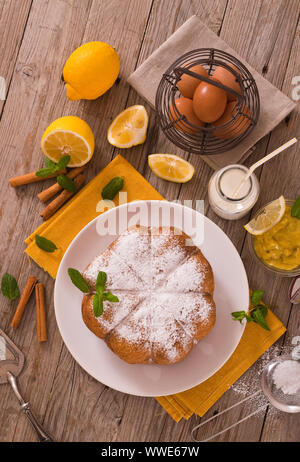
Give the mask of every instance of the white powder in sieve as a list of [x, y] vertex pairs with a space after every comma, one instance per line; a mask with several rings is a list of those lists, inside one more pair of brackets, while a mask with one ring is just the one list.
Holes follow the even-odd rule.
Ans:
[[275, 386], [279, 389], [281, 389], [284, 394], [292, 395], [297, 393], [300, 389], [300, 362], [292, 359], [288, 360], [282, 362], [277, 365], [273, 373], [273, 379]]
[[[262, 391], [260, 381], [263, 370], [270, 361], [275, 357], [288, 352], [287, 347], [283, 347], [278, 344], [274, 344], [262, 355], [250, 369], [233, 384], [230, 388], [235, 394], [241, 397], [240, 399], [249, 398], [249, 403], [257, 409], [262, 407], [261, 411], [258, 415], [265, 412], [263, 406], [269, 403]], [[275, 414], [279, 411], [275, 407], [271, 406], [269, 409], [269, 414]], [[257, 390], [261, 390], [262, 393], [256, 394]], [[255, 373], [251, 372], [255, 370]]]
[[[269, 362], [279, 355], [290, 355], [294, 344], [293, 339], [285, 345], [275, 344], [270, 347], [243, 376], [240, 377], [230, 388], [235, 394], [240, 396], [242, 400], [246, 397], [249, 397], [249, 403], [251, 403], [258, 408], [268, 403], [268, 401], [261, 389], [260, 381], [262, 372]], [[275, 414], [279, 412], [274, 406], [270, 406], [268, 412], [270, 414]], [[300, 392], [300, 382], [298, 377], [299, 384], [298, 393]], [[261, 390], [262, 393], [256, 394], [257, 390]], [[251, 373], [251, 371], [255, 371], [255, 373]], [[264, 408], [261, 412], [265, 412]], [[287, 379], [285, 376], [285, 382]]]

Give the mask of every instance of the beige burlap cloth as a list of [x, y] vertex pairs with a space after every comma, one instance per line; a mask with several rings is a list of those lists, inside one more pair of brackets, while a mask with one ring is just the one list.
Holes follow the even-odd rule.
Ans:
[[296, 104], [257, 72], [240, 56], [229, 46], [205, 25], [201, 21], [198, 16], [192, 16], [178, 29], [133, 73], [128, 77], [128, 82], [150, 106], [154, 107], [156, 90], [158, 86], [163, 74], [172, 63], [179, 57], [185, 53], [194, 49], [201, 48], [216, 48], [227, 52], [239, 59], [248, 69], [252, 74], [256, 82], [259, 91], [261, 107], [259, 120], [253, 131], [235, 148], [219, 155], [201, 156], [212, 168], [217, 169], [229, 164], [238, 163], [242, 163], [252, 151], [255, 144], [272, 130], [295, 108]]

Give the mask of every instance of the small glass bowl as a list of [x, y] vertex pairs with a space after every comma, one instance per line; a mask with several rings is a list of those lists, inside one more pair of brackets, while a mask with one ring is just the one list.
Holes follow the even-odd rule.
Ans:
[[281, 363], [288, 360], [296, 361], [300, 363], [300, 359], [291, 356], [286, 355], [282, 355], [274, 359], [266, 365], [262, 373], [261, 380], [261, 384], [263, 392], [271, 404], [276, 408], [282, 411], [290, 413], [300, 413], [300, 390], [295, 394], [285, 394], [281, 389], [277, 388], [273, 380], [273, 375], [276, 367]]
[[[247, 232], [247, 237], [248, 245], [251, 255], [265, 268], [272, 272], [282, 276], [285, 277], [294, 277], [300, 275], [300, 266], [292, 270], [288, 270], [280, 269], [266, 263], [263, 259], [258, 256], [255, 250], [254, 246], [254, 242], [255, 236], [254, 236]], [[286, 205], [290, 206], [294, 206], [293, 205], [295, 201], [293, 200], [286, 199]], [[265, 206], [260, 209], [259, 209], [255, 215], [256, 216], [260, 214]]]

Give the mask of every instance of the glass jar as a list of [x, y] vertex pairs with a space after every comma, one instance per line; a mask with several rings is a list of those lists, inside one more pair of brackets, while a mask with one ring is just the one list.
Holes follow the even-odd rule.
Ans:
[[[248, 243], [248, 247], [251, 255], [258, 263], [266, 269], [281, 276], [286, 277], [292, 277], [300, 275], [300, 265], [294, 269], [288, 270], [283, 269], [272, 266], [266, 262], [260, 257], [257, 254], [255, 250], [255, 236], [247, 232], [247, 236], [246, 238]], [[295, 201], [293, 200], [285, 199], [286, 205], [292, 207]], [[261, 207], [255, 214], [253, 218], [257, 217], [257, 216], [263, 212], [265, 206]], [[300, 304], [300, 299], [299, 302]]]
[[210, 206], [217, 215], [228, 220], [234, 220], [239, 219], [248, 213], [255, 204], [258, 198], [260, 189], [258, 180], [254, 173], [246, 180], [239, 190], [236, 197], [233, 197], [235, 191], [241, 181], [249, 171], [247, 167], [239, 164], [232, 164], [234, 165], [229, 165], [215, 172], [210, 179], [208, 187], [208, 195]]

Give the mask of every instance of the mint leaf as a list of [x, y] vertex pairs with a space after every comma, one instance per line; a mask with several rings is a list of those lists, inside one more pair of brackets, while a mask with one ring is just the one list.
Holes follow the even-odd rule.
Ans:
[[15, 278], [11, 275], [7, 273], [5, 273], [2, 278], [1, 285], [1, 290], [3, 295], [11, 300], [15, 300], [20, 294], [17, 282]]
[[51, 241], [37, 234], [35, 236], [35, 240], [36, 244], [40, 249], [50, 253], [53, 253], [57, 248], [55, 244]]
[[103, 199], [113, 200], [117, 193], [123, 188], [124, 184], [124, 178], [122, 177], [114, 177], [103, 189], [101, 194]]
[[251, 322], [252, 320], [250, 316], [244, 311], [236, 311], [231, 313], [233, 320], [237, 320], [241, 323], [244, 318], [245, 320], [246, 318], [247, 322]]
[[57, 176], [57, 183], [64, 189], [71, 192], [76, 192], [76, 186], [73, 180], [67, 176], [63, 174]]
[[40, 169], [35, 172], [36, 176], [44, 178], [49, 176], [53, 174], [56, 170], [52, 168], [43, 168], [41, 169]]
[[270, 329], [265, 319], [267, 314], [267, 307], [263, 305], [258, 305], [256, 308], [251, 311], [251, 315], [252, 319], [262, 327], [265, 329], [270, 331]]
[[291, 209], [291, 216], [295, 217], [299, 219], [300, 219], [300, 196], [298, 196], [298, 197], [295, 201]]
[[70, 161], [71, 158], [70, 155], [66, 155], [62, 157], [61, 157], [58, 162], [56, 168], [56, 170], [61, 170], [65, 169]]
[[268, 309], [266, 305], [265, 305], [260, 304], [255, 307], [260, 310], [263, 316], [266, 317], [268, 312]]
[[103, 299], [110, 302], [119, 302], [119, 300], [117, 296], [112, 294], [111, 292], [106, 292], [104, 293], [103, 294]]
[[84, 293], [87, 293], [91, 291], [91, 289], [89, 285], [85, 280], [79, 271], [73, 268], [69, 268], [68, 271], [68, 273], [70, 277], [73, 284], [80, 290]]
[[253, 307], [254, 307], [259, 304], [261, 300], [264, 293], [264, 291], [262, 290], [255, 290], [257, 291], [253, 291], [251, 297], [251, 303]]
[[54, 172], [57, 166], [57, 164], [53, 161], [47, 157], [45, 155], [45, 164], [46, 168], [50, 168], [53, 169]]
[[107, 274], [104, 272], [100, 271], [98, 274], [96, 284], [96, 291], [102, 295], [103, 292], [105, 288], [105, 286], [107, 279]]
[[95, 317], [98, 317], [102, 315], [103, 311], [103, 301], [101, 297], [98, 293], [93, 296], [93, 310]]

